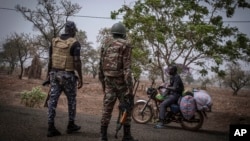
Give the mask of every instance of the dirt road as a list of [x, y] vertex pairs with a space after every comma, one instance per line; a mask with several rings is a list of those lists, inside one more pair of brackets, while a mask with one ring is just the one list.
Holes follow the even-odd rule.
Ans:
[[[62, 141], [99, 141], [100, 121], [100, 117], [101, 113], [103, 96], [100, 83], [97, 79], [85, 78], [86, 82], [90, 83], [78, 91], [77, 100], [78, 100], [77, 107], [77, 119], [76, 123], [82, 126], [82, 128], [79, 133], [67, 135], [65, 131], [67, 126], [67, 100], [65, 95], [61, 95], [57, 109], [56, 126], [63, 134], [62, 136], [51, 138], [46, 138], [47, 130], [47, 109], [43, 108], [32, 108], [24, 107], [20, 102], [20, 93], [24, 91], [29, 91], [33, 88], [42, 85], [43, 80], [26, 79], [20, 80], [15, 76], [1, 75], [0, 73], [0, 141]], [[240, 96], [231, 96], [228, 89], [220, 89], [212, 87], [208, 89], [208, 90], [213, 100], [213, 111], [208, 114], [208, 119], [206, 119], [202, 128], [197, 132], [192, 132], [181, 129], [179, 125], [171, 125], [164, 129], [157, 130], [153, 128], [154, 124], [146, 124], [142, 125], [132, 122], [132, 134], [141, 141], [182, 141], [186, 140], [195, 141], [228, 141], [228, 137], [229, 125], [232, 123], [241, 123], [250, 124], [249, 91], [242, 91]], [[119, 133], [119, 139], [114, 139], [116, 124], [117, 107], [114, 111], [112, 120], [108, 131], [109, 141], [117, 141], [121, 140], [122, 130]], [[144, 89], [147, 84], [142, 81], [134, 101], [144, 99], [146, 95]], [[42, 87], [44, 92], [48, 91], [48, 87]]]
[[[0, 104], [0, 141], [47, 141], [45, 140], [52, 141], [99, 141], [100, 118], [99, 116], [87, 115], [82, 113], [78, 113], [76, 123], [82, 126], [82, 129], [78, 133], [70, 134], [66, 134], [65, 130], [67, 125], [67, 113], [62, 111], [57, 111], [56, 123], [56, 127], [62, 132], [62, 136], [55, 137], [51, 138], [46, 137], [47, 130], [47, 126], [46, 109], [37, 109], [18, 106], [11, 106]], [[133, 123], [132, 128], [133, 136], [142, 141], [182, 141], [186, 140], [199, 141], [227, 141], [228, 137], [227, 133], [222, 132], [203, 129], [197, 132], [192, 132], [181, 129], [180, 126], [167, 126], [166, 129], [154, 129], [152, 124], [146, 124], [142, 125]], [[112, 118], [111, 124], [108, 130], [108, 134], [110, 141], [117, 141], [121, 140], [122, 136], [122, 129], [118, 134], [118, 139], [114, 138], [116, 124], [115, 123], [116, 119]]]

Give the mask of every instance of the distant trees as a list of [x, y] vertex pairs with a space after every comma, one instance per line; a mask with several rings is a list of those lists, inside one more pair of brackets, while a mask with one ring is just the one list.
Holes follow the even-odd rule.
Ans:
[[25, 19], [29, 21], [33, 24], [34, 30], [39, 31], [42, 38], [39, 38], [39, 42], [36, 42], [41, 46], [47, 51], [51, 43], [53, 37], [57, 37], [60, 33], [69, 17], [79, 12], [81, 8], [78, 4], [72, 4], [72, 2], [67, 0], [60, 1], [52, 0], [37, 0], [37, 6], [33, 9], [28, 8], [20, 5], [16, 5], [16, 10], [22, 14]]
[[68, 0], [59, 1], [53, 0], [37, 0], [37, 4], [35, 8], [33, 9], [28, 8], [20, 5], [16, 5], [16, 10], [22, 14], [24, 18], [25, 19], [32, 23], [33, 25], [34, 30], [39, 32], [40, 34], [35, 38], [34, 47], [36, 47], [37, 48], [36, 53], [40, 57], [44, 58], [47, 60], [48, 56], [48, 52], [49, 48], [52, 43], [52, 38], [59, 36], [60, 33], [69, 17], [79, 12], [81, 8], [78, 4], [72, 4], [72, 2]]
[[250, 71], [248, 70], [246, 71], [242, 70], [239, 64], [240, 63], [229, 63], [228, 65], [227, 63], [226, 75], [224, 79], [224, 84], [229, 87], [233, 90], [233, 95], [237, 95], [239, 91], [240, 90], [244, 87], [248, 85], [250, 85]]
[[[226, 1], [215, 1], [211, 0], [201, 1], [194, 0], [184, 1], [142, 0], [137, 0], [132, 8], [124, 4], [119, 10], [111, 12], [111, 17], [115, 19], [118, 15], [123, 15], [124, 20], [123, 22], [129, 30], [129, 34], [133, 37], [131, 39], [133, 43], [141, 43], [141, 45], [134, 46], [142, 51], [150, 53], [145, 57], [151, 58], [154, 63], [160, 68], [173, 63], [178, 63], [188, 67], [192, 64], [193, 65], [198, 68], [201, 75], [207, 75], [208, 71], [212, 71], [221, 74], [225, 70], [221, 70], [220, 66], [226, 60], [230, 61], [244, 57], [249, 59], [250, 53], [250, 46], [248, 37], [240, 32], [237, 27], [231, 27], [225, 24], [223, 18], [222, 14], [225, 14], [229, 19], [233, 16], [236, 8], [250, 8], [249, 4], [246, 0]], [[207, 65], [208, 60], [213, 65], [209, 67]], [[164, 78], [164, 73], [161, 73], [161, 77]]]
[[186, 75], [185, 80], [189, 85], [193, 82], [194, 82], [194, 79], [191, 73], [190, 73]]
[[22, 79], [24, 68], [24, 64], [26, 60], [30, 58], [31, 54], [30, 50], [31, 52], [32, 43], [28, 34], [23, 34], [25, 33], [20, 34], [14, 33], [4, 41], [3, 46], [3, 52], [0, 53], [0, 58], [1, 62], [4, 62], [8, 64], [9, 71], [7, 72], [10, 74], [12, 74], [14, 70], [17, 66], [19, 63], [20, 67], [20, 70], [19, 79]]
[[[51, 44], [52, 38], [59, 36], [61, 34], [65, 24], [71, 15], [72, 16], [77, 13], [81, 10], [81, 6], [68, 0], [59, 1], [53, 0], [37, 0], [37, 5], [35, 9], [31, 9], [20, 5], [16, 5], [16, 10], [22, 14], [25, 19], [29, 21], [33, 24], [34, 30], [39, 31], [40, 33], [35, 39], [34, 45], [38, 48], [36, 52], [40, 56], [38, 57], [42, 57], [46, 59], [48, 56], [48, 51]], [[85, 32], [80, 30], [78, 34], [77, 32], [77, 37], [79, 40], [82, 46], [82, 58], [81, 58], [83, 62], [83, 72], [86, 73], [90, 72], [96, 75], [96, 50], [92, 47], [90, 42], [87, 41], [87, 37]]]
[[87, 36], [85, 31], [81, 31], [81, 29], [77, 34], [76, 38], [77, 38], [80, 43], [82, 47], [81, 52], [81, 56], [82, 64], [83, 74], [87, 74], [91, 73], [93, 76], [93, 78], [95, 78], [97, 74], [98, 65], [99, 61], [99, 54], [97, 50], [92, 45], [92, 43], [87, 41]]

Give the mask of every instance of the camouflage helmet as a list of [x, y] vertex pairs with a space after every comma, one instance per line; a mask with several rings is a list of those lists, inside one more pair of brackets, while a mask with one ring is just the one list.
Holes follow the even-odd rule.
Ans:
[[67, 21], [65, 25], [65, 32], [68, 32], [66, 33], [71, 32], [77, 32], [78, 31], [76, 25], [73, 21]]
[[126, 35], [126, 29], [124, 25], [120, 22], [116, 23], [111, 27], [111, 33], [114, 34]]

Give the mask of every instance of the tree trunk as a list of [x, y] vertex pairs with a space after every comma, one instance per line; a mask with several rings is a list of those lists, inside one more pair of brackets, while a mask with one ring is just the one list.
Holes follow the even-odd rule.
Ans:
[[233, 95], [236, 96], [238, 95], [238, 91], [241, 89], [236, 89], [233, 91]]
[[19, 77], [19, 79], [22, 79], [23, 73], [23, 62], [21, 62], [21, 71]]

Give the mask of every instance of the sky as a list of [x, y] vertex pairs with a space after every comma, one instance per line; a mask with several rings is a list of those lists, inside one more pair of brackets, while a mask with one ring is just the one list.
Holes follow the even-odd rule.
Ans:
[[[117, 10], [122, 7], [124, 3], [128, 5], [132, 4], [135, 0], [71, 0], [73, 4], [74, 3], [77, 3], [82, 7], [79, 13], [75, 14], [78, 15], [84, 16], [105, 17], [110, 17], [110, 16], [111, 11]], [[23, 16], [19, 13], [15, 11], [11, 10], [0, 9], [0, 31], [1, 29], [0, 36], [0, 41], [3, 41], [8, 36], [15, 32], [20, 33], [29, 33], [34, 34], [33, 27], [31, 23], [23, 18]], [[96, 38], [99, 32], [99, 30], [105, 27], [110, 27], [115, 23], [121, 21], [121, 19], [117, 20], [97, 18], [75, 17], [70, 17], [69, 20], [71, 20], [75, 22], [77, 26], [78, 29], [81, 30], [86, 31], [88, 39], [88, 41], [92, 42], [94, 46], [97, 45], [96, 40]], [[9, 8], [14, 9], [17, 4], [19, 4], [22, 6], [33, 9], [37, 3], [37, 0], [0, 0], [1, 5], [0, 8]], [[35, 32], [38, 33], [40, 32]]]
[[[12, 34], [16, 32], [17, 33], [22, 33], [39, 34], [39, 32], [33, 30], [33, 26], [29, 21], [25, 20], [21, 14], [15, 11], [11, 10], [1, 9], [6, 8], [14, 9], [17, 4], [19, 4], [28, 8], [32, 9], [36, 8], [37, 0], [0, 0], [1, 5], [0, 6], [0, 46], [3, 40]], [[132, 6], [136, 0], [70, 0], [74, 3], [78, 3], [82, 8], [76, 15], [84, 16], [103, 17], [110, 17], [111, 11], [118, 10], [124, 4]], [[100, 45], [96, 42], [96, 38], [98, 34], [100, 29], [107, 27], [111, 27], [115, 23], [121, 21], [121, 19], [116, 20], [99, 18], [75, 17], [68, 18], [76, 23], [78, 29], [86, 32], [88, 39], [88, 41], [93, 43], [91, 46], [96, 47]], [[231, 21], [224, 23], [229, 25], [238, 27], [240, 31], [246, 34], [250, 37], [250, 10], [246, 10], [237, 9], [233, 18], [231, 19], [223, 19], [226, 21]]]
[[[78, 3], [82, 8], [77, 15], [85, 16], [104, 17], [110, 17], [110, 12], [121, 8], [123, 4], [132, 5], [136, 0], [70, 0], [74, 3]], [[21, 14], [17, 12], [12, 10], [8, 10], [0, 9], [0, 31], [1, 29], [0, 36], [0, 41], [3, 41], [8, 36], [15, 32], [20, 33], [29, 33], [34, 34], [33, 27], [29, 21], [25, 20]], [[87, 35], [89, 41], [93, 43], [93, 46], [97, 46], [96, 38], [100, 29], [106, 27], [111, 27], [115, 23], [121, 21], [121, 19], [117, 20], [107, 19], [96, 18], [78, 17], [72, 17], [68, 20], [71, 20], [75, 22], [77, 26], [77, 28], [81, 30], [86, 31]], [[0, 0], [1, 5], [0, 8], [9, 8], [13, 9], [18, 4], [32, 9], [37, 5], [37, 0]], [[233, 19], [227, 19], [233, 21], [250, 21], [250, 12], [245, 10], [237, 10]], [[228, 24], [239, 27], [240, 31], [246, 34], [250, 37], [250, 30], [249, 26], [250, 22], [228, 22], [225, 24]], [[34, 32], [37, 33], [39, 32]]]

